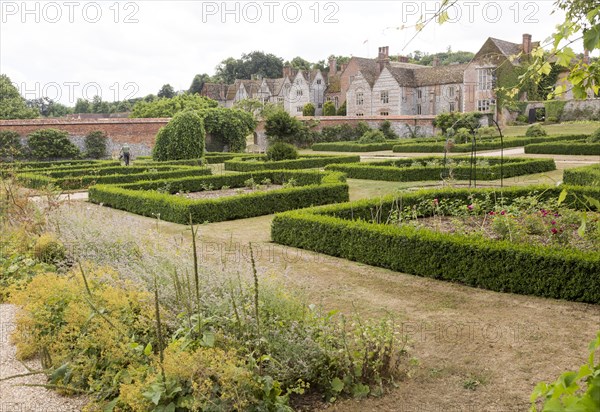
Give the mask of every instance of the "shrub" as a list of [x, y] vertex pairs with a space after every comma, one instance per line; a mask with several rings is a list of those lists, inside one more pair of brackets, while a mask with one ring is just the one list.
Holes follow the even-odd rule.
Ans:
[[521, 114], [516, 117], [516, 122], [522, 124], [526, 124], [528, 121], [528, 117], [525, 115]]
[[529, 144], [525, 146], [525, 153], [530, 154], [553, 154], [576, 155], [600, 155], [600, 142], [596, 143], [583, 143], [578, 141], [576, 142], [553, 142], [533, 144]]
[[369, 132], [371, 129], [368, 123], [364, 121], [359, 121], [355, 127], [357, 135], [362, 137], [365, 133]]
[[596, 130], [588, 137], [587, 142], [588, 143], [600, 143], [600, 128]]
[[97, 159], [106, 157], [107, 147], [107, 141], [108, 139], [106, 135], [103, 131], [94, 131], [86, 135], [84, 143], [85, 145], [85, 151], [86, 157]]
[[218, 141], [227, 146], [228, 152], [243, 152], [246, 147], [246, 137], [253, 132], [256, 126], [256, 122], [252, 115], [246, 111], [219, 107], [215, 108], [206, 109], [199, 112], [203, 120], [206, 133], [211, 135], [212, 139]]
[[526, 137], [536, 137], [547, 136], [547, 132], [544, 130], [540, 124], [534, 124], [530, 126], [529, 126], [525, 134]]
[[245, 172], [257, 170], [287, 170], [289, 169], [296, 170], [312, 168], [321, 168], [327, 165], [337, 163], [343, 163], [360, 162], [360, 156], [312, 156], [310, 157], [301, 157], [295, 160], [288, 160], [273, 162], [251, 161], [244, 161], [244, 159], [236, 159], [225, 162], [225, 170]]
[[383, 132], [379, 130], [370, 130], [365, 133], [361, 137], [358, 142], [361, 144], [378, 143], [382, 143], [386, 141], [386, 138]]
[[323, 106], [323, 116], [335, 116], [336, 114], [336, 110], [334, 102], [330, 101], [326, 101]]
[[479, 120], [484, 114], [477, 112], [468, 113], [450, 112], [445, 112], [436, 116], [433, 123], [434, 126], [442, 131], [442, 134], [446, 135], [448, 129], [451, 128], [458, 129], [463, 127], [472, 130], [479, 128]]
[[141, 100], [137, 102], [134, 106], [130, 117], [135, 118], [158, 118], [173, 117], [178, 113], [189, 110], [197, 111], [218, 106], [218, 102], [198, 94], [184, 94], [175, 96], [171, 98], [162, 98], [149, 101]]
[[265, 124], [265, 133], [270, 142], [281, 142], [293, 144], [294, 142], [298, 141], [304, 130], [303, 131], [304, 125], [299, 120], [291, 116], [286, 112], [282, 110], [278, 110], [267, 117]]
[[392, 127], [391, 121], [387, 120], [383, 122], [379, 125], [379, 130], [381, 130], [385, 137], [385, 139], [390, 140], [398, 139], [399, 137], [395, 132]]
[[313, 103], [307, 103], [303, 108], [303, 116], [315, 116], [316, 109]]
[[179, 112], [171, 119], [167, 125], [161, 128], [156, 138], [156, 142], [153, 151], [153, 159], [157, 161], [204, 158], [205, 137], [205, 133], [203, 120], [197, 112], [191, 111]]
[[337, 111], [337, 116], [346, 116], [347, 114], [347, 105], [345, 100], [340, 106]]
[[57, 264], [65, 260], [66, 256], [66, 250], [64, 245], [51, 233], [44, 233], [36, 241], [34, 248], [34, 256], [38, 261], [49, 264]]
[[292, 160], [298, 158], [298, 152], [296, 148], [292, 145], [287, 143], [277, 142], [270, 146], [267, 151], [267, 160], [271, 161]]
[[30, 155], [33, 159], [41, 160], [50, 159], [66, 159], [79, 157], [80, 153], [79, 149], [69, 140], [67, 132], [54, 129], [43, 129], [31, 133], [28, 137], [28, 144]]
[[3, 159], [10, 160], [14, 159], [19, 158], [23, 155], [23, 148], [21, 142], [20, 137], [18, 133], [13, 131], [0, 131], [0, 160]]
[[565, 169], [563, 173], [563, 179], [564, 183], [569, 185], [584, 186], [595, 186], [600, 187], [600, 165], [593, 165], [584, 167], [569, 169]]
[[346, 152], [368, 152], [390, 150], [394, 147], [395, 143], [388, 142], [384, 143], [375, 143], [363, 144], [352, 142], [334, 142], [330, 143], [321, 143], [313, 144], [311, 148], [315, 151], [323, 151]]

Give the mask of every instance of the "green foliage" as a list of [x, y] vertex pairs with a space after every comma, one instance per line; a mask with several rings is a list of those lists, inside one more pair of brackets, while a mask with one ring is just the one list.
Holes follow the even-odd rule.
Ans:
[[23, 154], [23, 148], [21, 142], [20, 136], [17, 132], [5, 130], [6, 131], [0, 131], [0, 159], [5, 160], [3, 159], [9, 160], [16, 159], [20, 158]]
[[[547, 247], [534, 244], [495, 240], [455, 233], [444, 233], [408, 225], [381, 224], [399, 207], [411, 208], [420, 204], [429, 205], [428, 213], [420, 216], [431, 216], [435, 203], [460, 201], [464, 206], [501, 197], [499, 193], [492, 189], [438, 189], [324, 207], [280, 214], [273, 219], [271, 234], [273, 241], [284, 245], [306, 249], [400, 272], [460, 283], [489, 290], [600, 304], [600, 278], [591, 275], [600, 272], [600, 257], [597, 253], [568, 249], [561, 246]], [[501, 195], [505, 206], [513, 199], [535, 193], [542, 199], [557, 198], [563, 189], [550, 186], [504, 188]], [[600, 200], [600, 189], [570, 187], [563, 205], [576, 203], [574, 196], [587, 195], [596, 200]]]
[[274, 143], [277, 142], [281, 142], [293, 144], [298, 141], [305, 132], [305, 127], [297, 118], [290, 116], [287, 112], [280, 110], [273, 113], [266, 119], [265, 128], [266, 135], [270, 142]]
[[597, 129], [588, 137], [587, 142], [588, 143], [600, 143], [600, 129]]
[[565, 184], [577, 186], [593, 186], [600, 187], [600, 165], [591, 165], [591, 166], [569, 169], [565, 169], [563, 173], [563, 180]]
[[162, 127], [157, 135], [155, 145], [153, 149], [153, 159], [159, 161], [203, 158], [205, 149], [205, 134], [204, 123], [201, 117], [197, 112], [192, 111], [178, 112], [169, 122], [166, 126]]
[[499, 158], [486, 158], [487, 165], [478, 165], [472, 170], [469, 163], [469, 158], [452, 158], [445, 167], [441, 158], [429, 157], [425, 158], [402, 159], [372, 163], [344, 164], [333, 164], [326, 166], [326, 170], [332, 170], [345, 173], [349, 178], [375, 180], [407, 182], [412, 181], [425, 181], [440, 180], [442, 176], [450, 174], [454, 179], [463, 180], [474, 178], [481, 180], [494, 180], [500, 178], [501, 170], [504, 178], [551, 171], [556, 169], [553, 159], [532, 159], [510, 158], [505, 159], [501, 168]]
[[354, 126], [345, 123], [339, 125], [324, 127], [321, 130], [321, 131], [317, 137], [317, 142], [344, 142], [355, 141], [359, 139], [364, 133], [362, 127]]
[[313, 103], [307, 103], [303, 108], [303, 116], [315, 116], [316, 109]]
[[50, 169], [54, 168], [58, 169], [73, 168], [80, 168], [102, 166], [118, 166], [120, 162], [109, 160], [96, 161], [94, 160], [63, 160], [59, 161], [40, 161], [38, 162], [32, 161], [13, 163], [0, 164], [0, 170], [8, 168], [24, 171], [35, 171], [41, 169]]
[[536, 137], [547, 136], [547, 133], [540, 124], [533, 124], [527, 128], [525, 135], [527, 137]]
[[[342, 182], [343, 178], [340, 174], [332, 174], [310, 171], [261, 171], [250, 173], [243, 173], [218, 176], [160, 180], [127, 184], [116, 186], [97, 185], [89, 188], [89, 195], [92, 202], [146, 216], [160, 215], [162, 220], [185, 224], [189, 223], [191, 214], [193, 222], [198, 223], [223, 221], [253, 217], [287, 210], [348, 200], [348, 185]], [[256, 192], [227, 197], [195, 200], [173, 195], [174, 193], [203, 191], [207, 187], [219, 187], [228, 186], [232, 188], [243, 187], [249, 178], [259, 181], [270, 179], [273, 184], [282, 184], [291, 179], [295, 179], [301, 186], [297, 186], [264, 192]], [[171, 194], [155, 192], [163, 187]]]
[[240, 110], [217, 107], [200, 111], [200, 116], [202, 117], [206, 133], [211, 135], [213, 139], [218, 141], [227, 146], [229, 152], [243, 152], [246, 147], [246, 137], [254, 132], [256, 125], [256, 121], [250, 113]]
[[391, 150], [397, 142], [376, 143], [372, 143], [364, 144], [353, 142], [334, 142], [330, 143], [316, 143], [311, 146], [312, 150], [317, 151], [324, 151], [347, 152], [367, 152]]
[[94, 131], [87, 134], [84, 141], [85, 147], [85, 155], [90, 158], [97, 159], [106, 157], [107, 153], [107, 142], [108, 138], [103, 131]]
[[80, 157], [80, 150], [69, 140], [67, 132], [54, 129], [40, 129], [28, 135], [28, 142], [29, 154], [32, 159], [40, 160], [51, 159], [66, 159]]
[[217, 66], [216, 70], [215, 79], [228, 84], [232, 84], [237, 79], [250, 79], [254, 74], [266, 78], [280, 78], [283, 70], [283, 59], [269, 53], [269, 54], [259, 51], [254, 51], [250, 53], [242, 54], [242, 58], [238, 59], [231, 57], [224, 60]]
[[52, 233], [43, 233], [36, 241], [33, 251], [34, 258], [43, 263], [56, 265], [64, 261], [66, 257], [66, 248]]
[[600, 155], [600, 142], [596, 143], [586, 143], [583, 141], [578, 141], [574, 142], [555, 142], [547, 143], [529, 144], [525, 146], [525, 154], [553, 154], [576, 155]]
[[347, 114], [347, 105], [345, 100], [340, 106], [337, 111], [336, 115], [339, 116], [346, 116]]
[[398, 139], [399, 137], [393, 129], [391, 123], [388, 119], [380, 124], [379, 128], [383, 133], [385, 137], [385, 139], [390, 140]]
[[449, 128], [456, 130], [463, 127], [473, 131], [479, 127], [479, 119], [484, 115], [479, 112], [466, 113], [454, 112], [445, 112], [436, 116], [433, 123], [434, 126], [442, 131], [442, 134], [446, 135]]
[[7, 75], [3, 74], [0, 74], [0, 119], [29, 119], [39, 117], [39, 112], [35, 109], [28, 107], [24, 98], [20, 95], [18, 90]]
[[326, 101], [323, 105], [323, 116], [335, 116], [336, 114], [336, 110], [335, 105], [333, 101]]
[[563, 100], [552, 100], [544, 102], [545, 112], [547, 119], [553, 118], [557, 119], [555, 121], [560, 121], [565, 107], [567, 102]]
[[382, 143], [386, 141], [386, 137], [382, 131], [380, 130], [369, 130], [361, 136], [361, 137], [358, 141], [359, 144], [361, 144]]
[[531, 403], [531, 412], [556, 411], [595, 411], [600, 410], [600, 398], [598, 395], [600, 392], [600, 363], [595, 359], [600, 349], [600, 332], [598, 332], [596, 338], [589, 344], [589, 354], [588, 361], [576, 371], [571, 371], [563, 373], [556, 381], [549, 384], [545, 382], [538, 383], [530, 397]]
[[160, 98], [167, 98], [169, 99], [174, 97], [175, 95], [175, 91], [173, 87], [169, 84], [165, 84], [165, 86], [164, 84], [158, 93], [157, 92], [157, 97]]
[[137, 102], [133, 107], [130, 117], [135, 118], [159, 118], [174, 117], [177, 113], [188, 110], [200, 110], [218, 106], [217, 102], [206, 97], [195, 94], [185, 94], [175, 96], [171, 98], [164, 98], [148, 101], [142, 100]]
[[306, 157], [302, 156], [301, 158], [294, 160], [287, 160], [274, 162], [252, 161], [244, 161], [244, 159], [236, 159], [225, 162], [225, 170], [247, 172], [257, 170], [285, 170], [289, 169], [296, 170], [314, 168], [321, 168], [327, 165], [337, 163], [343, 163], [360, 162], [360, 156], [316, 156]]
[[273, 162], [285, 160], [293, 160], [298, 158], [298, 151], [293, 145], [285, 143], [280, 142], [276, 142], [267, 149], [266, 158], [269, 161], [273, 161]]

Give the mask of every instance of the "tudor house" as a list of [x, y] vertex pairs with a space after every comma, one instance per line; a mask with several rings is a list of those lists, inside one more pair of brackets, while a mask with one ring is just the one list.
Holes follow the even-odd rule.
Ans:
[[235, 102], [250, 98], [282, 105], [291, 116], [302, 116], [303, 107], [308, 103], [315, 105], [317, 117], [321, 115], [324, 101], [333, 101], [337, 110], [345, 101], [347, 116], [360, 116], [436, 115], [440, 113], [456, 111], [465, 112], [473, 111], [492, 112], [496, 106], [494, 90], [498, 82], [514, 68], [518, 67], [538, 44], [532, 42], [532, 36], [524, 33], [521, 43], [514, 43], [489, 37], [469, 63], [461, 64], [441, 65], [435, 59], [432, 66], [425, 66], [409, 63], [406, 57], [398, 56], [397, 61], [391, 61], [388, 47], [380, 47], [376, 59], [352, 57], [347, 64], [338, 66], [335, 59], [329, 60], [329, 70], [297, 71], [288, 66], [284, 67], [281, 79], [265, 79], [237, 80], [231, 85], [205, 83], [200, 93], [217, 101], [223, 106], [231, 107]]

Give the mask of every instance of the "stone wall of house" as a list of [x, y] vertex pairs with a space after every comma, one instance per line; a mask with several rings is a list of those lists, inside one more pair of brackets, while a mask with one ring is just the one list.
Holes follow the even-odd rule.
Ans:
[[[373, 96], [369, 83], [359, 74], [352, 83], [347, 93], [347, 116], [372, 116]], [[362, 105], [358, 104], [357, 98], [360, 93], [362, 93]]]
[[597, 99], [577, 100], [571, 100], [566, 103], [560, 121], [584, 120], [600, 120], [600, 99], [596, 98]]
[[[401, 105], [402, 97], [401, 95], [402, 91], [396, 80], [389, 71], [385, 68], [373, 86], [372, 95], [372, 107], [368, 110], [366, 112], [371, 115], [379, 115], [383, 112], [387, 112], [391, 116], [401, 115], [400, 109]], [[382, 98], [382, 92], [387, 92], [388, 96], [388, 103], [385, 103]]]

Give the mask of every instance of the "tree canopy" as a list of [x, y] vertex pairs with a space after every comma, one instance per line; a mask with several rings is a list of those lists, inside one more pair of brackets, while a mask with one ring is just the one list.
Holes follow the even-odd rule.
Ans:
[[200, 110], [212, 107], [216, 107], [218, 104], [216, 101], [200, 95], [182, 94], [184, 95], [178, 95], [172, 98], [161, 98], [149, 101], [138, 101], [133, 108], [130, 118], [154, 118], [173, 117], [175, 114], [185, 110]]
[[28, 107], [24, 98], [20, 94], [18, 90], [7, 75], [0, 75], [0, 119], [27, 119], [39, 117], [39, 111], [34, 108]]

